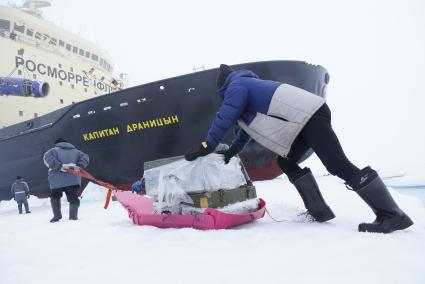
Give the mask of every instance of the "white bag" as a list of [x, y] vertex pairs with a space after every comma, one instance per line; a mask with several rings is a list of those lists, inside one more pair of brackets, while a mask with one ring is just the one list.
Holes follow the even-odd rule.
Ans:
[[150, 196], [155, 197], [159, 204], [159, 208], [170, 208], [181, 203], [193, 204], [192, 199], [186, 194], [189, 192], [207, 192], [220, 190], [233, 189], [247, 183], [241, 169], [240, 159], [236, 157], [231, 159], [226, 165], [221, 154], [213, 153], [204, 157], [200, 157], [194, 161], [190, 162], [183, 159], [176, 161], [172, 163], [145, 171], [146, 194]]

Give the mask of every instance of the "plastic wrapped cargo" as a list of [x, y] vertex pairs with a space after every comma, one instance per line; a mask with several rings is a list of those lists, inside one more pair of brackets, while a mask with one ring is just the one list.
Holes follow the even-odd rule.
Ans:
[[174, 213], [178, 213], [178, 206], [181, 204], [193, 204], [193, 201], [187, 193], [200, 192], [210, 192], [220, 190], [228, 190], [237, 188], [247, 183], [242, 171], [240, 159], [236, 157], [230, 160], [229, 164], [225, 164], [222, 155], [213, 153], [204, 157], [201, 157], [191, 162], [181, 159], [169, 164], [150, 169], [145, 171], [146, 194], [155, 198], [157, 202], [156, 207], [157, 211], [161, 211], [166, 210]]

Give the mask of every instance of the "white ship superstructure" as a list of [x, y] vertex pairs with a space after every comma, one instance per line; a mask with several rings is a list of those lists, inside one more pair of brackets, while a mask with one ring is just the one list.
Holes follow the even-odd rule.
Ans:
[[97, 45], [63, 29], [42, 18], [39, 8], [50, 6], [49, 1], [25, 1], [22, 8], [0, 6], [0, 78], [11, 78], [21, 78], [33, 81], [47, 82], [49, 86], [48, 95], [40, 97], [26, 96], [19, 94], [11, 94], [0, 91], [0, 128], [4, 127], [36, 117], [73, 103], [117, 90], [123, 87], [122, 78], [113, 75], [113, 62], [108, 53]]

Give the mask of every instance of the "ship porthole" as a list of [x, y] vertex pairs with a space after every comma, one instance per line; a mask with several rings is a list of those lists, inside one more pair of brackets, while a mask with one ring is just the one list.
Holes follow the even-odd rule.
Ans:
[[165, 89], [165, 88], [162, 84], [159, 88], [160, 91], [164, 91]]

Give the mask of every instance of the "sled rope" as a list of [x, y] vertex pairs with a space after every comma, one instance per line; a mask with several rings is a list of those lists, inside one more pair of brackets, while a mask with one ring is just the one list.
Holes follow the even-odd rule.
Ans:
[[95, 177], [85, 170], [81, 168], [77, 169], [71, 167], [67, 169], [67, 171], [73, 174], [78, 176], [83, 177], [100, 185], [108, 189], [104, 207], [106, 209], [108, 208], [112, 193], [113, 190], [120, 190], [111, 184], [97, 179]]
[[272, 216], [267, 209], [267, 208], [266, 206], [265, 211], [267, 214], [273, 221], [278, 222], [285, 222], [289, 220], [285, 219], [277, 219]]

